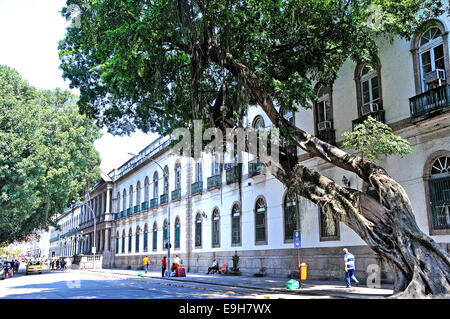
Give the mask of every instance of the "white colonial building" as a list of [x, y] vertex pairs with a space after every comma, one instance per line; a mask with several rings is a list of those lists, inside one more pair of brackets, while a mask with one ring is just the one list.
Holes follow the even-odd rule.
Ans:
[[[172, 156], [169, 137], [161, 137], [150, 144], [127, 162], [107, 175], [102, 176], [102, 180], [90, 194], [90, 207], [94, 207], [97, 228], [96, 247], [102, 257], [103, 267], [140, 268], [145, 255], [149, 256], [151, 269], [160, 269], [160, 259], [168, 254], [167, 244], [170, 240], [170, 256], [179, 255], [188, 271], [205, 271], [214, 257], [222, 264], [232, 265], [232, 256], [238, 254], [240, 270], [247, 274], [254, 274], [265, 268], [267, 275], [280, 276], [294, 275], [297, 271], [297, 250], [293, 245], [293, 230], [301, 229], [302, 247], [300, 253], [301, 260], [308, 264], [308, 279], [342, 279], [343, 273], [342, 247], [347, 247], [357, 258], [357, 276], [364, 278], [369, 265], [380, 266], [383, 281], [392, 279], [386, 266], [351, 229], [337, 221], [333, 230], [325, 226], [324, 216], [317, 206], [303, 199], [297, 201], [286, 197], [286, 188], [271, 175], [265, 173], [251, 155], [245, 153], [243, 165], [217, 164], [211, 154], [203, 153], [200, 159]], [[398, 38], [392, 43], [381, 38], [377, 65], [374, 69], [348, 61], [340, 68], [339, 76], [331, 87], [316, 85], [319, 101], [310, 109], [301, 108], [290, 117], [294, 124], [339, 147], [342, 142], [342, 134], [371, 115], [386, 123], [412, 144], [413, 154], [402, 159], [398, 156], [387, 157], [381, 164], [405, 189], [413, 205], [417, 222], [422, 231], [431, 236], [448, 251], [450, 246], [450, 86], [447, 82], [450, 71], [449, 46], [448, 39], [450, 20], [445, 15], [440, 19], [425, 22], [421, 32], [408, 41]], [[370, 189], [355, 175], [335, 167], [317, 158], [313, 158], [299, 149], [297, 155], [303, 164], [318, 171], [337, 182], [370, 193]], [[60, 218], [60, 222], [83, 232], [84, 241], [79, 241], [75, 250], [69, 240], [67, 253], [90, 253], [93, 245], [93, 218], [85, 204], [79, 214], [72, 210], [69, 219]], [[270, 122], [258, 107], [249, 107], [247, 124], [254, 127], [269, 126]]]

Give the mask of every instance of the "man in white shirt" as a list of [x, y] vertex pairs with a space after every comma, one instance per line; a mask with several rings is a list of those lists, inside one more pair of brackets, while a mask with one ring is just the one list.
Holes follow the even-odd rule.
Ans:
[[346, 279], [347, 288], [351, 288], [351, 281], [352, 279], [355, 283], [357, 287], [359, 283], [359, 282], [355, 276], [354, 274], [355, 268], [355, 258], [353, 254], [349, 253], [347, 247], [343, 249], [345, 255], [344, 256], [344, 263], [345, 267]]

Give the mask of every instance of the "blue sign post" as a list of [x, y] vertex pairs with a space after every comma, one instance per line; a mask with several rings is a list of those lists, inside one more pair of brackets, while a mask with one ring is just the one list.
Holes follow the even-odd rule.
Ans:
[[298, 258], [299, 276], [299, 289], [301, 286], [301, 270], [300, 255], [301, 239], [301, 235], [300, 230], [294, 230], [294, 247], [297, 248], [298, 254]]
[[294, 247], [296, 248], [300, 248], [301, 246], [301, 237], [300, 230], [294, 230]]

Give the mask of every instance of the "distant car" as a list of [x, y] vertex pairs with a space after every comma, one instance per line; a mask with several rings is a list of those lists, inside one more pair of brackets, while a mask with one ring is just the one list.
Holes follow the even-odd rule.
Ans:
[[5, 271], [3, 263], [0, 262], [0, 279], [2, 280], [6, 278], [6, 269]]
[[2, 274], [2, 279], [6, 278], [6, 276], [11, 277], [14, 275], [14, 270], [13, 265], [11, 261], [4, 261], [0, 264], [2, 264], [1, 268]]
[[42, 273], [42, 266], [40, 261], [29, 261], [26, 267], [26, 275], [28, 275], [30, 273], [36, 272], [40, 274]]

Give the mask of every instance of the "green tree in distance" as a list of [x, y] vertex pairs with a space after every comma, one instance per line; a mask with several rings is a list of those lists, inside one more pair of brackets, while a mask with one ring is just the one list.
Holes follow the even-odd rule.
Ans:
[[41, 91], [31, 86], [22, 79], [18, 72], [6, 66], [0, 66], [0, 244], [23, 240], [36, 230], [47, 229], [55, 215], [62, 212], [72, 200], [78, 200], [99, 178], [99, 155], [92, 144], [100, 136], [100, 130], [92, 120], [80, 114], [76, 105], [77, 97], [70, 92], [57, 89], [53, 91]]
[[[296, 187], [302, 196], [322, 207], [327, 207], [327, 212], [354, 230], [391, 268], [395, 277], [395, 292], [400, 296], [436, 295], [450, 292], [450, 259], [447, 252], [417, 227], [411, 204], [403, 188], [381, 167], [369, 159], [354, 155], [322, 141], [286, 120], [285, 113], [298, 110], [299, 105], [306, 107], [316, 98], [313, 88], [314, 83], [332, 84], [343, 63], [348, 60], [373, 64], [377, 55], [377, 41], [382, 38], [409, 37], [420, 28], [421, 23], [446, 10], [439, 0], [266, 0], [166, 0], [104, 1], [67, 0], [67, 6], [78, 6], [81, 14], [59, 45], [61, 64], [65, 77], [71, 81], [71, 85], [80, 89], [79, 109], [118, 134], [125, 134], [137, 128], [166, 135], [179, 127], [192, 127], [192, 120], [200, 120], [204, 127], [231, 128], [240, 126], [249, 105], [257, 104], [266, 114], [274, 127], [279, 128], [288, 145], [293, 145], [340, 168], [352, 172], [375, 189], [384, 198], [381, 204], [355, 189], [345, 188], [300, 163], [295, 153], [283, 148], [274, 176], [289, 188]], [[63, 8], [62, 15], [69, 15], [68, 8]]]

